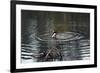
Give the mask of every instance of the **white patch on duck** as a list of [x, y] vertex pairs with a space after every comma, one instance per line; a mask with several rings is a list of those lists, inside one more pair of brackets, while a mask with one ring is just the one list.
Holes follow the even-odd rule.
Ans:
[[53, 33], [52, 38], [55, 38], [56, 37], [56, 33]]

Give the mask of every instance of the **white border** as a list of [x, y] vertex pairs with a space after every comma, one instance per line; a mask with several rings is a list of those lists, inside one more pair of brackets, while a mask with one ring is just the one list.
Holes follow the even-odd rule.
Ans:
[[[47, 67], [62, 66], [66, 66], [79, 65], [94, 64], [94, 9], [90, 9], [78, 8], [62, 7], [57, 7], [47, 6], [43, 6], [29, 5], [16, 5], [16, 67], [17, 69], [24, 68], [32, 68]], [[28, 10], [35, 10], [48, 11], [52, 11], [67, 12], [77, 12], [86, 13], [90, 13], [90, 60], [86, 60], [74, 61], [70, 61], [56, 62], [36, 62], [29, 64], [21, 64], [20, 60], [21, 62], [21, 9]]]

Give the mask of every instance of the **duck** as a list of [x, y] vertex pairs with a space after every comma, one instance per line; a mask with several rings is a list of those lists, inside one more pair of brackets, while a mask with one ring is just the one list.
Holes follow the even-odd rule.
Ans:
[[56, 38], [57, 34], [58, 33], [54, 31], [52, 35], [52, 38]]

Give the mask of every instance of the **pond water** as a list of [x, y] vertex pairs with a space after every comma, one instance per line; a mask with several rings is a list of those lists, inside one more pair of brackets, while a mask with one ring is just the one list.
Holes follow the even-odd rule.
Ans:
[[[21, 55], [22, 63], [26, 63], [39, 62], [51, 61], [65, 61], [80, 60], [88, 60], [90, 57], [90, 43], [89, 39], [87, 39], [83, 36], [78, 33], [71, 32], [68, 32], [64, 33], [58, 33], [57, 35], [57, 39], [52, 39], [50, 35], [46, 33], [46, 34], [39, 36], [39, 37], [32, 34], [31, 36], [30, 34], [31, 39], [33, 36], [34, 40], [30, 40], [31, 43], [27, 44], [23, 43], [21, 45], [21, 50], [22, 54]], [[53, 51], [52, 51], [51, 50], [51, 54], [53, 54], [52, 52], [54, 52], [56, 53], [57, 51], [61, 51], [59, 52], [61, 55], [58, 54], [58, 58], [57, 55], [55, 59], [54, 57], [54, 60], [53, 59], [54, 56], [50, 58], [45, 59], [46, 55], [50, 52], [46, 52], [49, 50], [47, 49], [53, 49], [51, 48], [55, 46], [57, 49]], [[56, 45], [55, 43], [56, 41]]]
[[[90, 57], [90, 14], [88, 13], [83, 13], [65, 12], [61, 12], [43, 11], [37, 11], [25, 10], [21, 10], [21, 62], [24, 63], [42, 62], [51, 61], [65, 61], [82, 60], [88, 60]], [[56, 39], [54, 39], [53, 40], [52, 35], [55, 30], [57, 33]]]

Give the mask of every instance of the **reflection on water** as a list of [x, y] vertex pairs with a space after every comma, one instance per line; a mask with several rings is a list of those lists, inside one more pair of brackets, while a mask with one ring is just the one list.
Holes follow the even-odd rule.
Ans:
[[[27, 44], [22, 43], [21, 48], [22, 46], [21, 52], [22, 50], [22, 56], [21, 54], [22, 61], [23, 63], [30, 62], [30, 61], [33, 62], [38, 62], [53, 61], [65, 61], [78, 60], [82, 60], [87, 59], [85, 60], [89, 59], [90, 55], [90, 48], [89, 39], [83, 38], [85, 37], [81, 35], [76, 33], [68, 32], [67, 33], [59, 34], [58, 35], [58, 39], [56, 40], [52, 39], [54, 40], [51, 39], [53, 38], [49, 38], [50, 36], [45, 35], [47, 36], [42, 35], [41, 37], [33, 36], [33, 35], [30, 37], [35, 37], [34, 41], [32, 40], [31, 39], [31, 43]], [[47, 59], [46, 56], [50, 51], [53, 47], [54, 48], [53, 46], [55, 46], [55, 48], [56, 48], [58, 49], [53, 49], [50, 54], [52, 56], [49, 56], [49, 54]], [[67, 37], [69, 38], [71, 39], [67, 39]], [[56, 41], [56, 45], [54, 42]], [[61, 37], [59, 36], [64, 35]], [[63, 40], [62, 38], [63, 36]]]
[[[21, 19], [21, 62], [24, 63], [42, 62], [49, 61], [65, 61], [82, 60], [88, 60], [90, 57], [90, 41], [89, 37], [90, 33], [90, 26], [89, 17], [90, 17], [88, 13], [70, 13], [58, 12], [40, 11], [34, 11], [22, 10]], [[57, 39], [53, 39], [52, 36], [52, 34], [55, 29], [57, 32]]]

